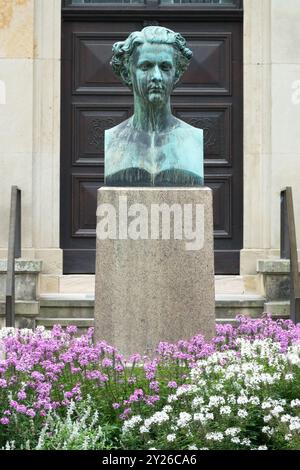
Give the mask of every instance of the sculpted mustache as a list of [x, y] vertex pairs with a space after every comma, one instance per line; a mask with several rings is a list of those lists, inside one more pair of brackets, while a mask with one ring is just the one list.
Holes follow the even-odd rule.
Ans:
[[164, 86], [150, 85], [148, 86], [148, 90], [164, 90], [165, 88]]

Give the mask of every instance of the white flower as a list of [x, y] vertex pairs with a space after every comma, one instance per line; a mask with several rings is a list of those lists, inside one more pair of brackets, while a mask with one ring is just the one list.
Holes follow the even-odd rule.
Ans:
[[205, 380], [201, 379], [199, 379], [197, 383], [198, 387], [204, 387], [208, 384], [207, 383]]
[[123, 433], [129, 432], [128, 431], [133, 429], [136, 425], [142, 421], [142, 420], [141, 416], [137, 415], [132, 417], [126, 421], [124, 423], [122, 429]]
[[294, 399], [296, 400], [292, 400], [290, 405], [292, 406], [290, 407], [300, 407], [300, 400], [298, 399]]
[[193, 417], [194, 421], [199, 421], [203, 424], [210, 420], [214, 420], [214, 417], [213, 413], [195, 413]]
[[239, 410], [237, 414], [240, 418], [246, 418], [248, 416], [248, 412], [245, 410]]
[[194, 393], [198, 391], [198, 387], [195, 385], [183, 385], [179, 387], [178, 388], [176, 391], [176, 396], [178, 397], [183, 395], [187, 395], [191, 393]]
[[200, 407], [204, 404], [204, 400], [203, 397], [195, 397], [192, 402], [192, 408], [195, 408], [193, 409]]
[[272, 416], [270, 415], [265, 415], [263, 419], [265, 423], [268, 423], [271, 419], [272, 421]]
[[259, 450], [268, 450], [267, 446], [263, 445], [261, 446], [260, 446], [256, 449]]
[[224, 385], [222, 383], [218, 383], [215, 387], [216, 391], [220, 392], [224, 389]]
[[238, 437], [233, 437], [231, 440], [231, 442], [235, 444], [239, 444], [240, 442], [240, 438]]
[[172, 412], [173, 410], [173, 408], [169, 405], [167, 405], [163, 407], [162, 411], [168, 413]]
[[168, 442], [174, 442], [176, 439], [176, 435], [174, 434], [168, 434], [166, 438]]
[[263, 409], [267, 409], [272, 408], [272, 404], [271, 403], [267, 401], [268, 402], [264, 402], [261, 404], [261, 408]]
[[228, 395], [227, 400], [228, 403], [231, 404], [236, 404], [236, 400], [235, 396], [231, 394], [232, 395]]
[[141, 426], [140, 429], [140, 433], [143, 434], [148, 433], [150, 432], [149, 428], [145, 426]]
[[284, 408], [280, 405], [277, 405], [274, 409], [269, 412], [273, 415], [273, 416], [278, 417], [280, 413], [284, 412]]
[[150, 428], [152, 424], [157, 424], [159, 425], [169, 420], [170, 419], [168, 414], [166, 412], [162, 411], [160, 412], [155, 412], [153, 416], [149, 418], [144, 421], [144, 425], [148, 428]]
[[289, 373], [285, 375], [285, 380], [288, 381], [292, 381], [294, 379], [294, 375], [291, 373]]
[[192, 415], [188, 413], [184, 412], [181, 412], [177, 421], [177, 426], [182, 428], [187, 426], [188, 424], [192, 419]]
[[201, 423], [205, 423], [207, 420], [204, 414], [202, 413], [195, 413], [194, 416], [194, 421], [200, 421]]
[[248, 402], [248, 398], [245, 396], [241, 396], [237, 398], [237, 404], [241, 405], [249, 403]]
[[300, 419], [297, 417], [292, 417], [290, 421], [289, 429], [292, 431], [296, 431], [300, 430]]
[[299, 354], [291, 352], [292, 353], [287, 354], [287, 358], [288, 362], [289, 362], [293, 365], [295, 365], [300, 366], [300, 359]]
[[264, 426], [262, 429], [262, 431], [263, 433], [269, 435], [267, 436], [271, 436], [274, 432], [274, 429], [268, 426]]
[[188, 448], [188, 450], [198, 450], [197, 446], [193, 445], [189, 445]]
[[209, 399], [209, 407], [216, 407], [225, 404], [225, 399], [223, 397], [219, 396], [211, 396]]
[[253, 405], [258, 405], [260, 404], [260, 400], [259, 397], [253, 396], [251, 398], [250, 396], [249, 403], [251, 403]]
[[206, 436], [205, 436], [207, 440], [217, 441], [221, 442], [224, 439], [223, 434], [224, 433], [218, 432], [214, 432], [206, 434]]
[[173, 402], [178, 401], [178, 397], [175, 395], [169, 395], [167, 399], [168, 403], [172, 403]]
[[225, 435], [228, 436], [234, 437], [241, 432], [241, 429], [236, 427], [231, 427], [233, 428], [229, 428], [225, 430]]
[[249, 447], [251, 446], [251, 442], [250, 439], [246, 438], [244, 438], [241, 442], [241, 444]]
[[220, 409], [220, 414], [223, 415], [230, 415], [231, 411], [231, 410], [230, 406], [222, 406]]
[[287, 442], [291, 440], [292, 438], [292, 434], [286, 434], [285, 437], [284, 437]]
[[284, 415], [282, 415], [280, 419], [280, 420], [282, 423], [286, 423], [290, 421], [292, 417], [290, 415], [286, 414]]

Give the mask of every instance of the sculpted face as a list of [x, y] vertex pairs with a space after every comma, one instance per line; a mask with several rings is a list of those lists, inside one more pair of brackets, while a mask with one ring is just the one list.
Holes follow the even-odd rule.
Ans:
[[168, 100], [173, 89], [175, 81], [176, 63], [175, 50], [172, 45], [164, 44], [158, 44], [144, 43], [136, 48], [132, 56], [131, 63], [131, 74], [133, 89], [134, 93], [150, 104], [159, 106], [165, 104]]

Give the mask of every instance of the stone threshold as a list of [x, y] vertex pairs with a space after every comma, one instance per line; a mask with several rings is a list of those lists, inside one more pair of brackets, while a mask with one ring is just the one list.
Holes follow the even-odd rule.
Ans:
[[[95, 276], [86, 274], [80, 275], [64, 275], [58, 276], [41, 274], [40, 279], [40, 291], [41, 295], [48, 294], [94, 294], [95, 290]], [[217, 294], [233, 294], [238, 295], [259, 293], [259, 281], [258, 276], [254, 275], [248, 276], [220, 275], [215, 275], [215, 289]]]

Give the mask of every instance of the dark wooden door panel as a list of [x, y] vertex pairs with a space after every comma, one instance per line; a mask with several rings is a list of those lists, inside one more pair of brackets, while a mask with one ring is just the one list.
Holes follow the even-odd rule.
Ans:
[[[133, 112], [132, 93], [116, 79], [109, 64], [114, 41], [125, 39], [129, 33], [144, 28], [146, 15], [133, 15], [131, 20], [128, 11], [125, 20], [120, 22], [120, 15], [103, 22], [98, 11], [97, 21], [88, 21], [83, 17], [69, 18], [63, 24], [62, 56], [61, 185], [61, 245], [64, 255], [64, 273], [93, 273], [95, 264], [96, 191], [104, 183], [104, 131], [127, 119]], [[242, 123], [242, 24], [239, 17], [215, 21], [199, 18], [195, 21], [184, 20], [184, 6], [181, 13], [169, 20], [161, 11], [157, 11], [152, 22], [180, 32], [186, 39], [194, 54], [191, 64], [181, 83], [173, 92], [172, 101], [173, 112], [176, 116], [194, 126], [204, 129], [205, 151], [205, 182], [213, 191], [214, 207], [215, 273], [230, 274], [239, 273], [239, 257], [242, 246], [242, 207], [243, 195], [242, 176], [243, 172]]]

